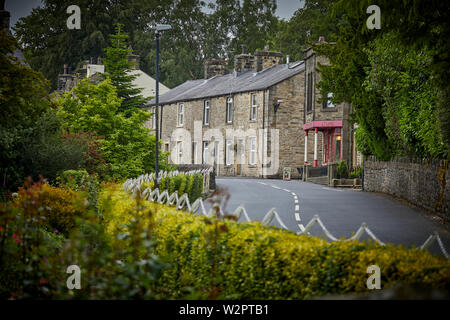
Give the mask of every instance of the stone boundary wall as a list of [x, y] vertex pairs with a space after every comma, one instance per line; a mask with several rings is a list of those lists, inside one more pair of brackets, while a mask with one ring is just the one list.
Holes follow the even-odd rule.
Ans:
[[215, 178], [216, 176], [215, 168], [213, 166], [204, 164], [179, 164], [181, 165], [176, 165], [176, 170], [183, 172], [195, 170], [201, 170], [208, 169], [212, 167], [213, 169], [210, 174], [209, 185], [209, 190], [215, 190], [216, 188]]
[[364, 189], [365, 191], [386, 193], [406, 200], [411, 203], [417, 206], [433, 212], [448, 222], [450, 221], [450, 177], [449, 162], [442, 160], [425, 161], [397, 158], [391, 161], [379, 161], [374, 157], [370, 157], [364, 163]]

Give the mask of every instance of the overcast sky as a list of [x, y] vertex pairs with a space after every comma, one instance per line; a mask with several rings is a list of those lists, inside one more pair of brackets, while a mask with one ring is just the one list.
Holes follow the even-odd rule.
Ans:
[[[39, 6], [42, 0], [6, 0], [6, 10], [11, 13], [11, 27], [16, 23], [19, 18], [29, 15], [32, 9]], [[284, 19], [289, 20], [295, 11], [300, 8], [303, 4], [304, 0], [277, 0], [277, 10], [276, 12], [279, 17]]]

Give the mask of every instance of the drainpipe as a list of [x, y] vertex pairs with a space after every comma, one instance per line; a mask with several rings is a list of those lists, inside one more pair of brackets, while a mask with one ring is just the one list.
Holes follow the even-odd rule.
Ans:
[[266, 90], [264, 90], [263, 93], [263, 106], [262, 125], [263, 132], [262, 137], [262, 159], [261, 168], [262, 170], [261, 175], [263, 179], [264, 177], [264, 157], [265, 153], [264, 148], [264, 142], [265, 124], [265, 116], [266, 94]]

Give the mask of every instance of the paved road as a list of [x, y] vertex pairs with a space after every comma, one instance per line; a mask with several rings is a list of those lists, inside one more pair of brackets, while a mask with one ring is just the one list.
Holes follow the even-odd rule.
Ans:
[[[438, 231], [448, 253], [450, 249], [450, 233], [438, 222], [425, 215], [418, 210], [410, 207], [398, 201], [383, 195], [346, 189], [336, 189], [297, 180], [288, 181], [261, 179], [226, 178], [216, 178], [217, 187], [226, 189], [231, 196], [224, 211], [232, 212], [240, 205], [244, 205], [251, 219], [261, 221], [264, 215], [272, 208], [276, 208], [286, 226], [296, 232], [300, 230], [299, 224], [305, 225], [317, 214], [331, 233], [338, 238], [342, 237], [349, 238], [365, 221], [373, 233], [383, 242], [409, 246], [413, 244], [420, 246], [434, 231]], [[323, 236], [323, 232], [317, 224], [311, 231], [311, 235]], [[429, 251], [436, 253], [441, 253], [436, 242]], [[272, 225], [279, 225], [273, 220]], [[360, 239], [367, 239], [366, 235]]]

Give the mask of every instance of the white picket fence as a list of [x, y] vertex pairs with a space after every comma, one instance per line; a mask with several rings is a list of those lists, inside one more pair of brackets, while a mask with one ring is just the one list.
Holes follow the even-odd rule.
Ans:
[[[142, 183], [149, 182], [154, 178], [154, 174], [146, 174], [134, 179], [129, 179], [124, 183], [123, 188], [126, 191], [134, 198], [138, 196], [149, 201], [170, 206], [175, 206], [176, 210], [181, 210], [210, 217], [224, 218], [226, 216], [223, 211], [219, 201], [215, 201], [208, 213], [202, 199], [198, 198], [191, 204], [186, 193], [179, 197], [177, 191], [169, 195], [167, 190], [160, 192], [158, 188], [151, 190], [149, 187], [142, 191], [141, 190]], [[344, 241], [359, 240], [365, 233], [376, 242], [381, 245], [385, 245], [368, 227], [366, 223], [362, 223], [358, 230], [354, 233], [352, 237], [345, 239], [339, 239], [329, 232], [318, 215], [315, 215], [307, 224], [304, 229], [297, 232], [298, 235], [310, 235], [310, 231], [316, 224], [320, 227], [328, 239], [332, 241]], [[434, 231], [434, 234], [429, 236], [422, 246], [416, 248], [419, 250], [427, 250], [436, 240], [444, 256], [449, 260], [450, 257], [438, 233]], [[266, 213], [261, 222], [264, 225], [268, 225], [275, 219], [283, 229], [289, 230], [274, 207]], [[246, 222], [252, 222], [246, 210], [243, 206], [238, 206], [230, 216], [237, 221], [242, 217]], [[208, 177], [212, 169], [207, 169], [203, 170], [197, 170], [181, 173], [186, 174], [193, 174], [198, 173], [202, 174], [204, 178]], [[176, 171], [165, 172], [159, 177], [175, 176], [181, 172]]]

